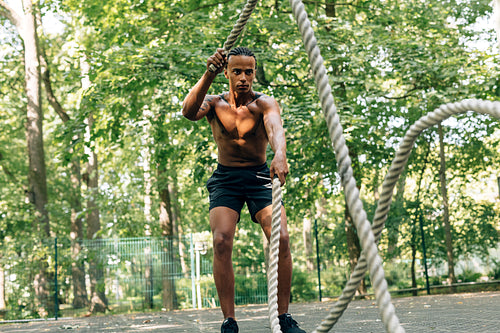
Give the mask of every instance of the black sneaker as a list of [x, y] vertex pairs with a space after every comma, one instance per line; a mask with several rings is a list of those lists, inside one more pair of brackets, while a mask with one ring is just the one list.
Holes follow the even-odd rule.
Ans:
[[224, 320], [221, 327], [221, 333], [238, 333], [239, 331], [237, 323], [233, 318], [229, 317]]
[[299, 328], [297, 322], [293, 319], [291, 315], [287, 313], [278, 316], [279, 321], [282, 333], [306, 333], [305, 331]]

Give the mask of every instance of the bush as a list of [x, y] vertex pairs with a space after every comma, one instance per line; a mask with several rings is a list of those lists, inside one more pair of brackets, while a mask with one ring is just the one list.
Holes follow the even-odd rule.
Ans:
[[309, 301], [317, 299], [318, 295], [318, 288], [317, 279], [313, 278], [311, 273], [295, 270], [292, 277], [292, 288], [291, 293], [292, 301], [297, 302], [305, 301]]
[[340, 295], [343, 289], [347, 282], [346, 267], [345, 269], [333, 267], [334, 268], [322, 272], [322, 287], [323, 295], [330, 297], [336, 296]]
[[438, 276], [431, 276], [430, 279], [429, 283], [434, 286], [437, 285], [442, 285], [442, 281], [443, 281], [442, 277]]
[[408, 268], [408, 264], [401, 262], [396, 263], [392, 262], [389, 262], [384, 265], [385, 274], [385, 278], [389, 286], [396, 286], [401, 289], [400, 285], [411, 285], [411, 281], [408, 282], [407, 274]]
[[499, 280], [500, 278], [500, 260], [498, 260], [492, 259], [492, 267], [488, 275], [488, 276], [494, 280]]
[[267, 303], [267, 278], [265, 274], [255, 274], [250, 276], [235, 275], [235, 302], [237, 305], [250, 304], [260, 304]]
[[482, 274], [470, 269], [465, 269], [462, 274], [458, 275], [458, 276], [457, 280], [463, 282], [477, 282], [482, 275]]

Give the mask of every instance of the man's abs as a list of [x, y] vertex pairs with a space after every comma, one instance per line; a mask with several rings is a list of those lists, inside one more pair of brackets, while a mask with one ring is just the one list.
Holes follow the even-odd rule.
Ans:
[[228, 166], [252, 166], [261, 165], [266, 162], [266, 156], [267, 140], [257, 140], [231, 139], [219, 137], [215, 139], [218, 149], [218, 162], [223, 165]]

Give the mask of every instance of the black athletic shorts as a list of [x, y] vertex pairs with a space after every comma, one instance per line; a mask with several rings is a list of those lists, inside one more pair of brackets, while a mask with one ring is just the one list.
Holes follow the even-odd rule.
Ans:
[[231, 208], [240, 214], [242, 207], [246, 203], [253, 221], [257, 222], [255, 216], [258, 211], [272, 204], [272, 184], [270, 176], [270, 171], [266, 163], [260, 166], [242, 167], [229, 167], [218, 164], [217, 168], [207, 182], [207, 188], [209, 192], [210, 202], [210, 209], [221, 206]]

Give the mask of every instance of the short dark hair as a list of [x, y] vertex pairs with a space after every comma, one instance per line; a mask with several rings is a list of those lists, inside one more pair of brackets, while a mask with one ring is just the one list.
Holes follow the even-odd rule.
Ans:
[[256, 67], [257, 67], [257, 60], [255, 55], [253, 52], [253, 51], [246, 47], [236, 47], [232, 49], [231, 49], [228, 54], [227, 56], [227, 60], [229, 60], [230, 56], [249, 56], [254, 58]]

